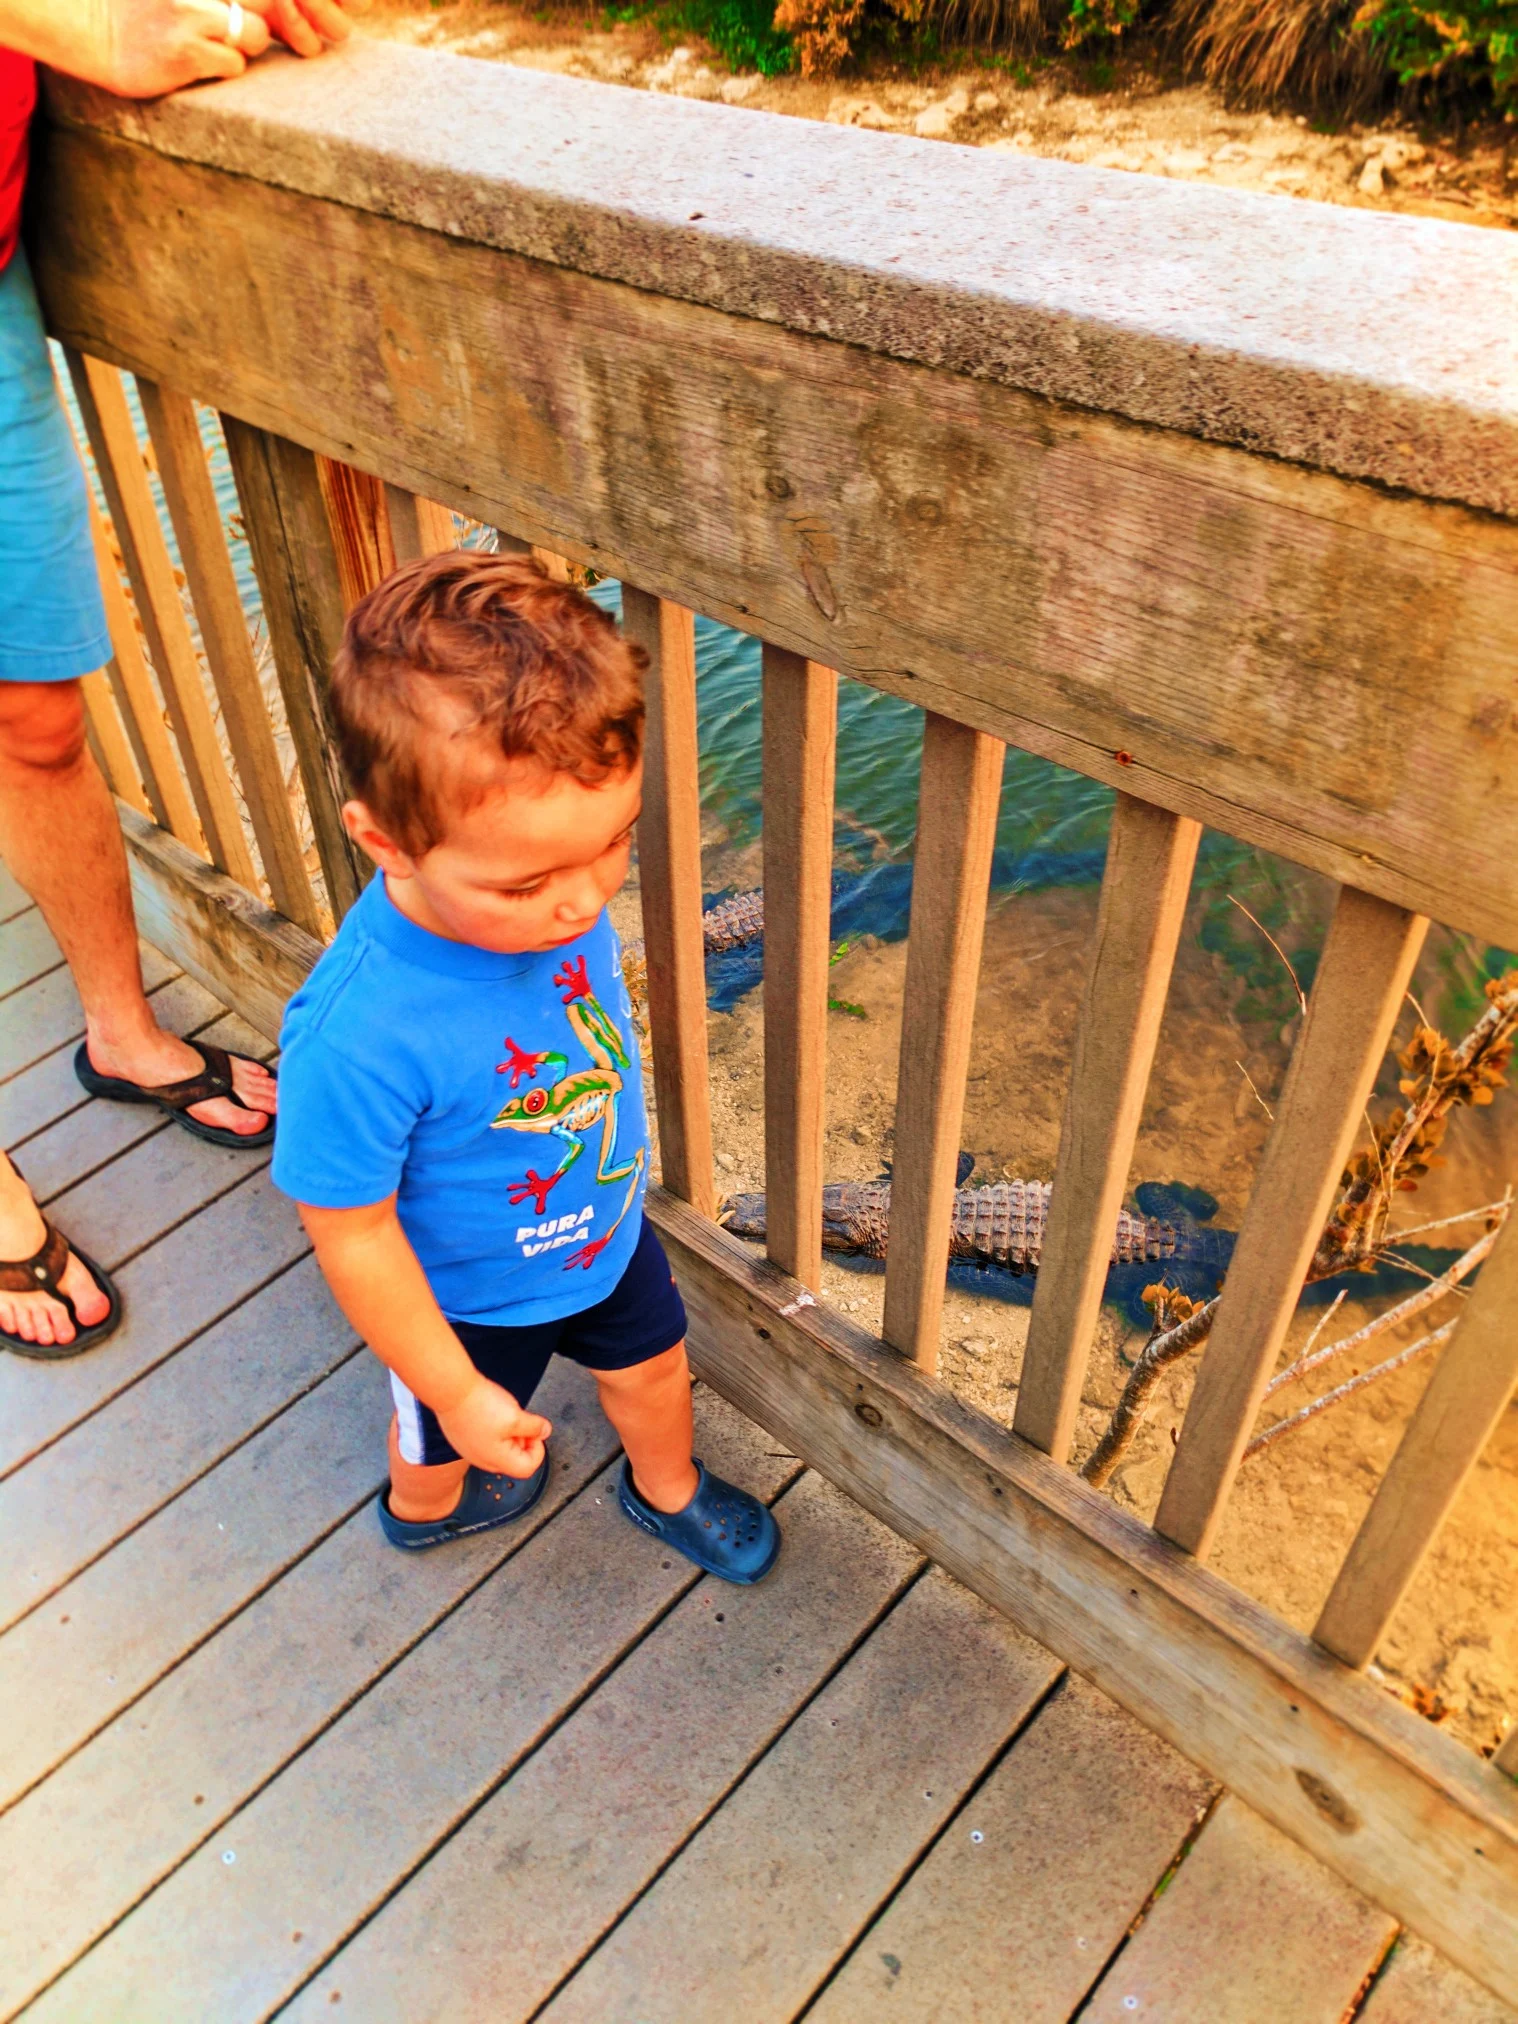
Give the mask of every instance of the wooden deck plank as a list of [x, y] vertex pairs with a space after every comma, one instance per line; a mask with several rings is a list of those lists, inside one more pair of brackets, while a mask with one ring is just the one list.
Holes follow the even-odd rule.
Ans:
[[53, 1220], [111, 1270], [242, 1182], [269, 1160], [267, 1148], [244, 1150], [212, 1145], [176, 1126], [147, 1138], [127, 1153], [57, 1197], [50, 1210]]
[[0, 1637], [0, 1703], [10, 1711], [0, 1742], [0, 1806], [21, 1795], [371, 1496], [383, 1474], [383, 1441], [391, 1410], [383, 1369], [368, 1356], [353, 1359], [53, 1596], [51, 1602]]
[[[30, 2013], [36, 2021], [150, 2014], [155, 2024], [262, 2017], [286, 1998], [433, 1847], [699, 1577], [694, 1569], [631, 1527], [616, 1506], [615, 1469], [606, 1471], [276, 1779], [58, 1981]], [[766, 1455], [767, 1438], [708, 1393], [699, 1438], [715, 1466], [771, 1496], [800, 1471], [794, 1460]]]
[[296, 2000], [290, 2021], [331, 2016], [333, 2004], [371, 2024], [507, 2024], [530, 2017], [846, 1655], [923, 1563], [915, 1551], [810, 1471], [777, 1505], [787, 1544], [775, 1573], [756, 1588], [732, 1590], [700, 1583], [548, 1742], [462, 1828]]
[[1207, 1777], [1089, 1684], [1071, 1675], [1061, 1685], [881, 1917], [866, 1933], [808, 2016], [808, 2024], [870, 2024], [886, 2013], [898, 2024], [1007, 2024], [1010, 1989], [1016, 1991], [1016, 2024], [1063, 2024], [1075, 2011], [1216, 1790]]
[[1226, 1796], [1135, 1936], [1113, 1962], [1082, 2017], [1082, 2024], [1126, 2024], [1131, 2016], [1162, 2019], [1172, 2024], [1284, 2024], [1339, 2024], [1396, 1934], [1396, 1922], [1231, 1795]]
[[[66, 1113], [28, 1138], [21, 1158], [28, 1182], [39, 1203], [46, 1204], [150, 1136], [168, 1128], [168, 1121], [155, 1109], [86, 1099], [71, 1071], [71, 1050], [63, 1062], [68, 1089], [78, 1101]], [[195, 1038], [262, 1060], [273, 1058], [272, 1044], [232, 1013], [220, 1013], [210, 1024], [195, 1029]], [[202, 988], [187, 977], [164, 989], [177, 991], [181, 982], [197, 993]]]
[[0, 1475], [11, 1471], [172, 1354], [308, 1249], [292, 1205], [275, 1192], [265, 1170], [253, 1172], [242, 1184], [129, 1263], [117, 1278], [126, 1313], [118, 1333], [85, 1356], [59, 1364], [0, 1357]]
[[0, 922], [7, 921], [33, 904], [30, 896], [4, 865], [0, 862]]
[[329, 1296], [314, 1259], [304, 1259], [199, 1338], [185, 1356], [160, 1366], [1, 1484], [0, 1632], [25, 1615], [325, 1377], [360, 1347], [352, 1330]]
[[935, 1568], [912, 1589], [542, 2014], [554, 2024], [687, 2024], [700, 2017], [737, 2016], [752, 2024], [792, 2019], [1060, 1674], [1060, 1662]]
[[1404, 1932], [1358, 2014], [1358, 2024], [1518, 2024], [1518, 2014], [1413, 1935]]
[[342, 1712], [352, 1700], [551, 1519], [616, 1454], [616, 1438], [598, 1409], [593, 1379], [579, 1367], [562, 1361], [551, 1367], [539, 1400], [555, 1426], [553, 1473], [540, 1503], [517, 1525], [458, 1542], [447, 1551], [399, 1560], [366, 1504], [0, 1819], [0, 1870], [9, 1880], [0, 1904], [0, 2015], [35, 1995]]
[[33, 906], [0, 925], [0, 998], [6, 997], [26, 984], [57, 968], [64, 961], [63, 956], [39, 909]]

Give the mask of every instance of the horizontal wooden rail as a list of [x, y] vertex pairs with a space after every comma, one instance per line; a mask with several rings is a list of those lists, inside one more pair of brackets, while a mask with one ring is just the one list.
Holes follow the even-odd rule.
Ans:
[[1346, 1557], [1313, 1632], [1318, 1643], [1352, 1666], [1368, 1664], [1465, 1480], [1475, 1466], [1518, 1385], [1518, 1218], [1510, 1216], [1429, 1382]]
[[1112, 1250], [1112, 1236], [1128, 1177], [1201, 833], [1197, 824], [1120, 794], [1113, 811], [1095, 938], [1080, 1019], [1014, 1421], [1015, 1431], [1060, 1462], [1068, 1456]]
[[1207, 1344], [1154, 1524], [1161, 1534], [1201, 1558], [1214, 1540], [1266, 1384], [1271, 1374], [1402, 1003], [1428, 925], [1424, 919], [1347, 886], [1341, 892], [1271, 1132], [1234, 1251], [1218, 1316]]
[[837, 677], [831, 670], [768, 644], [763, 649], [763, 851], [765, 894], [764, 981], [765, 1142], [768, 1255], [813, 1291], [820, 1285], [829, 948], [837, 698]]
[[708, 1068], [705, 967], [702, 926], [702, 888], [694, 624], [691, 612], [623, 585], [623, 631], [647, 653], [644, 807], [638, 826], [638, 855], [663, 1186], [703, 1214], [716, 1211]]
[[[1518, 680], [1518, 527], [1456, 506], [1394, 497], [1354, 482], [785, 328], [664, 296], [182, 160], [94, 131], [51, 134], [37, 187], [67, 229], [41, 237], [38, 282], [54, 332], [320, 452], [384, 473], [390, 481], [1150, 801], [1507, 947], [1518, 947], [1518, 737], [1501, 702]], [[206, 263], [205, 218], [212, 216], [239, 258]], [[448, 332], [419, 363], [418, 314]]]
[[883, 1338], [929, 1372], [937, 1366], [958, 1154], [1005, 751], [1003, 743], [931, 713], [925, 720], [899, 1060]]

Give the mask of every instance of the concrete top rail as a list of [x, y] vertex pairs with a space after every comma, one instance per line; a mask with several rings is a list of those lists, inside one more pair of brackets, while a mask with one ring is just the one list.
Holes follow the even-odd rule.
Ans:
[[54, 80], [53, 116], [137, 140], [169, 155], [668, 295], [1359, 479], [1518, 517], [1518, 238], [1495, 231], [909, 139], [662, 96], [362, 39], [314, 64], [271, 56], [241, 79], [138, 105]]

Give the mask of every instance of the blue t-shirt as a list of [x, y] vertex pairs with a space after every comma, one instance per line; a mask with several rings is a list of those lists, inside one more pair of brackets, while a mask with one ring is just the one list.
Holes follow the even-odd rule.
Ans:
[[399, 1219], [446, 1316], [508, 1326], [554, 1320], [599, 1302], [616, 1286], [638, 1241], [649, 1164], [638, 1044], [616, 936], [604, 912], [589, 933], [566, 947], [538, 954], [504, 955], [434, 936], [400, 914], [376, 874], [285, 1014], [279, 1079], [280, 1112], [273, 1164], [275, 1185], [300, 1202], [331, 1209], [367, 1205], [397, 1193]]

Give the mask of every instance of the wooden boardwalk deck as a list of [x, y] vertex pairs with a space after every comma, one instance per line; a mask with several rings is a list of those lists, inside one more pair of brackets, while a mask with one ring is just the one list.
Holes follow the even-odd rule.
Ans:
[[[0, 1130], [51, 1213], [120, 1275], [129, 1320], [111, 1344], [59, 1367], [0, 1356], [0, 2015], [83, 2024], [228, 2024], [257, 2018], [701, 2024], [708, 2019], [1123, 2021], [1211, 2024], [1514, 2024], [1502, 2007], [857, 1507], [709, 1392], [697, 1395], [702, 1452], [777, 1504], [788, 1544], [774, 1577], [750, 1592], [714, 1585], [628, 1527], [614, 1508], [615, 1442], [582, 1372], [554, 1370], [543, 1400], [558, 1426], [550, 1491], [522, 1526], [410, 1561], [385, 1546], [369, 1508], [381, 1474], [387, 1388], [327, 1297], [296, 1222], [257, 1158], [207, 1147], [139, 1112], [84, 1101], [69, 1068], [81, 1023], [65, 970], [25, 897], [0, 879]], [[158, 1006], [174, 1026], [268, 1051], [193, 983], [150, 955]]]

